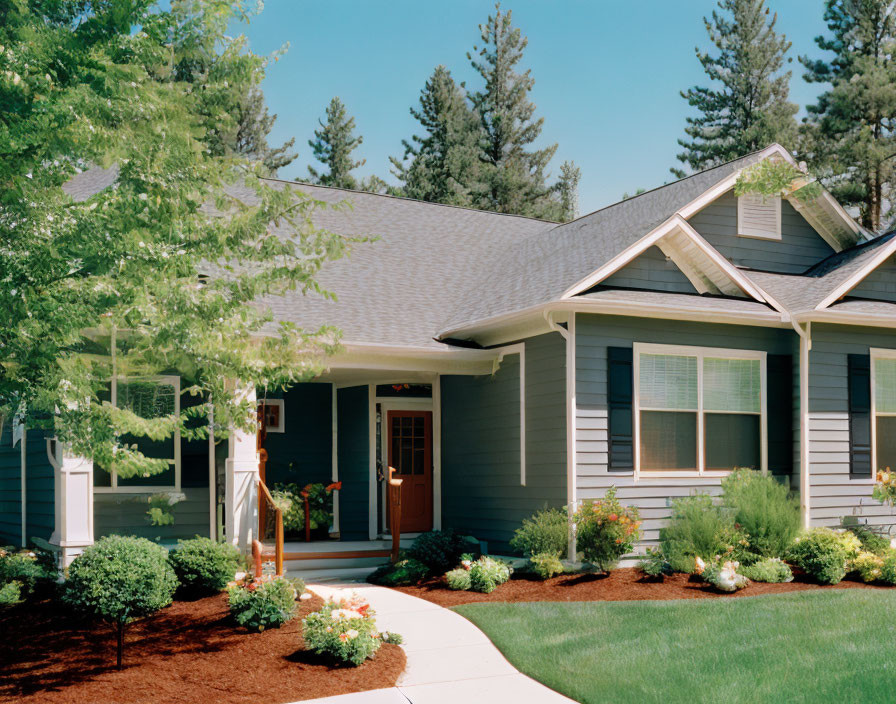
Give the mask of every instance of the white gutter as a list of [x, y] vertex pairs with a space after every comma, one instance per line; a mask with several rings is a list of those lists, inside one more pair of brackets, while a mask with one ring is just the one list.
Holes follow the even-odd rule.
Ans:
[[[566, 328], [562, 327], [553, 320], [553, 313], [545, 309], [544, 318], [550, 329], [560, 334], [565, 341], [566, 349], [566, 419], [567, 511], [570, 516], [575, 512], [577, 505], [576, 467], [576, 425], [577, 421], [576, 378], [575, 323], [575, 312], [571, 313]], [[574, 562], [576, 558], [577, 548], [574, 522], [569, 521], [568, 553], [567, 558]]]

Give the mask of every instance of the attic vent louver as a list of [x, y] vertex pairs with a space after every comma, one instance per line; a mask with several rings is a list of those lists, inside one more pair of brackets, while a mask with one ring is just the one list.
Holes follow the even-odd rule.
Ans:
[[738, 198], [738, 235], [746, 237], [781, 240], [781, 196], [765, 196], [758, 194], [746, 194]]

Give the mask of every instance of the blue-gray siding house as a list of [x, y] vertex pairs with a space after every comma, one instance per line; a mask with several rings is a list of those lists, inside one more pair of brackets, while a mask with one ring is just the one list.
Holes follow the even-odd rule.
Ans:
[[[449, 527], [476, 537], [502, 552], [521, 520], [543, 506], [576, 506], [617, 486], [620, 499], [639, 508], [644, 519], [644, 546], [655, 542], [675, 496], [719, 491], [721, 479], [735, 467], [748, 466], [774, 473], [799, 493], [804, 525], [836, 525], [848, 520], [891, 527], [895, 512], [871, 498], [876, 471], [896, 462], [896, 237], [866, 233], [827, 192], [808, 202], [786, 190], [775, 197], [733, 193], [740, 174], [763, 159], [794, 161], [786, 149], [775, 146], [658, 188], [563, 224], [364, 193], [281, 182], [329, 203], [348, 201], [352, 207], [322, 211], [318, 224], [340, 233], [368, 237], [348, 258], [327, 264], [318, 278], [336, 300], [297, 293], [266, 302], [275, 318], [309, 328], [330, 324], [342, 329], [343, 347], [320, 378], [279, 392], [257, 389], [258, 399], [274, 408], [263, 443], [269, 457], [262, 477], [268, 485], [339, 482], [332, 535], [344, 541], [373, 541], [387, 537], [390, 511], [385, 489], [390, 467], [402, 478], [402, 533]], [[116, 486], [96, 471], [92, 532], [134, 532], [167, 541], [196, 534], [231, 535], [232, 526], [251, 524], [251, 501], [235, 501], [238, 465], [232, 444], [182, 446], [173, 486]], [[12, 543], [53, 534], [53, 467], [41, 458], [44, 439], [28, 440], [26, 467], [6, 425], [0, 438], [0, 539]], [[172, 525], [148, 525], [143, 505], [162, 491], [176, 495]], [[76, 197], [87, 199], [109, 183], [102, 173], [95, 191], [79, 182]]]

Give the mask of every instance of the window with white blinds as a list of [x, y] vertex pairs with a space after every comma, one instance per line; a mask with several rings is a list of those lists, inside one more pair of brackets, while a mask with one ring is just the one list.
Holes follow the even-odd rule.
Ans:
[[896, 469], [896, 350], [871, 349], [872, 422], [872, 446], [873, 450], [872, 469], [872, 476], [876, 476], [876, 471], [884, 469]]
[[635, 343], [635, 396], [636, 472], [675, 472], [696, 473], [729, 471], [737, 467], [765, 468], [767, 462], [765, 389], [766, 352], [644, 344]]
[[780, 240], [782, 235], [781, 230], [781, 197], [749, 193], [738, 197], [738, 235], [746, 237]]

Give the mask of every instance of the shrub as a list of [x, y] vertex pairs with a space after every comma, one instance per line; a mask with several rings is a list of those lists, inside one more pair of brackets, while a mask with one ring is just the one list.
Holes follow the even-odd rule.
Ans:
[[434, 573], [442, 573], [456, 566], [467, 547], [467, 543], [463, 536], [458, 535], [450, 530], [442, 531], [436, 530], [419, 535], [413, 542], [408, 554], [412, 558], [424, 564]]
[[401, 586], [412, 586], [429, 577], [432, 573], [429, 567], [423, 563], [413, 558], [408, 558], [393, 564], [383, 565], [367, 577], [367, 581], [373, 584], [390, 587]]
[[569, 524], [567, 512], [564, 508], [543, 509], [523, 521], [522, 526], [516, 530], [510, 541], [511, 548], [527, 557], [543, 554], [553, 554], [559, 557], [567, 551], [568, 546]]
[[321, 483], [308, 484], [302, 487], [294, 483], [282, 483], [274, 486], [272, 492], [272, 497], [276, 506], [281, 509], [283, 516], [284, 532], [291, 534], [296, 534], [304, 531], [305, 525], [303, 492], [308, 492], [310, 526], [311, 530], [331, 527], [333, 520], [333, 501], [332, 490], [339, 487], [335, 484], [325, 485]]
[[170, 604], [177, 585], [177, 579], [167, 559], [167, 550], [145, 539], [113, 535], [104, 537], [88, 548], [71, 563], [63, 593], [63, 601], [88, 616], [116, 625], [118, 636], [117, 665], [120, 670], [122, 665], [125, 626], [129, 621], [146, 616]]
[[299, 585], [284, 577], [273, 575], [264, 576], [231, 585], [228, 589], [228, 600], [231, 614], [240, 625], [254, 631], [263, 631], [270, 628], [277, 628], [294, 617], [296, 612], [296, 600], [300, 592], [298, 586], [304, 591], [304, 584], [299, 581]]
[[455, 569], [448, 571], [445, 576], [449, 588], [453, 590], [466, 591], [471, 589], [471, 578], [469, 569], [465, 567], [459, 567]]
[[56, 570], [48, 566], [47, 561], [42, 561], [37, 553], [28, 551], [13, 552], [0, 549], [0, 585], [14, 581], [18, 583], [22, 599], [30, 596], [42, 585], [53, 582], [56, 576]]
[[851, 571], [857, 572], [862, 580], [867, 583], [873, 582], [881, 578], [884, 561], [883, 557], [867, 551], [862, 551], [851, 561], [849, 566]]
[[644, 558], [638, 563], [638, 567], [645, 575], [655, 578], [662, 578], [673, 573], [673, 569], [661, 549], [653, 548], [647, 548]]
[[886, 553], [891, 547], [890, 540], [882, 536], [875, 533], [866, 526], [856, 525], [854, 526], [849, 526], [849, 530], [861, 543], [863, 550], [869, 552], [879, 555]]
[[671, 517], [667, 525], [660, 532], [660, 542], [661, 550], [676, 572], [694, 573], [695, 558], [700, 557], [708, 559], [726, 553], [731, 544], [725, 541], [725, 536], [733, 536], [735, 531], [733, 518], [730, 511], [726, 511], [713, 503], [712, 497], [703, 493], [673, 500]]
[[740, 564], [736, 561], [724, 561], [717, 559], [706, 565], [702, 575], [705, 581], [712, 585], [720, 591], [727, 592], [733, 592], [745, 588], [749, 583], [747, 577], [737, 572]]
[[308, 615], [303, 621], [303, 636], [307, 647], [317, 654], [328, 656], [341, 663], [358, 666], [374, 655], [384, 641], [396, 643], [402, 642], [398, 634], [387, 633], [381, 634], [377, 632], [374, 612], [370, 608], [368, 603], [352, 593], [337, 593], [331, 601], [325, 604], [320, 611]]
[[784, 555], [800, 531], [800, 514], [798, 501], [786, 486], [769, 474], [749, 469], [737, 469], [721, 481], [723, 493], [722, 504], [732, 509], [736, 528], [747, 533], [749, 544], [749, 551], [760, 557], [780, 557]]
[[880, 579], [885, 582], [892, 585], [896, 585], [896, 550], [889, 550], [883, 557], [883, 562], [881, 566], [881, 574]]
[[564, 566], [558, 555], [552, 552], [546, 552], [532, 555], [529, 560], [531, 571], [544, 580], [549, 579], [558, 574], [562, 574], [564, 570]]
[[847, 561], [853, 557], [842, 534], [827, 528], [816, 528], [797, 538], [789, 554], [790, 560], [802, 569], [811, 577], [822, 584], [836, 584], [845, 577]]
[[773, 557], [764, 559], [751, 565], [743, 566], [740, 571], [744, 576], [753, 581], [771, 583], [778, 583], [791, 582], [793, 579], [793, 574], [791, 568], [779, 558]]
[[504, 562], [484, 555], [470, 565], [470, 581], [472, 590], [484, 593], [491, 593], [498, 586], [508, 581], [512, 572], [512, 568]]
[[16, 581], [11, 581], [0, 586], [0, 606], [6, 606], [18, 603], [22, 600], [22, 586], [20, 582]]
[[233, 579], [242, 562], [242, 556], [239, 550], [233, 545], [217, 542], [208, 538], [197, 537], [191, 540], [180, 540], [177, 549], [169, 554], [169, 560], [182, 587], [187, 591], [194, 594], [211, 594], [219, 592]]
[[640, 521], [637, 509], [623, 506], [616, 498], [616, 487], [611, 487], [602, 499], [583, 503], [575, 515], [577, 530], [577, 542], [585, 560], [604, 572], [613, 568], [621, 557], [630, 552], [640, 537]]

